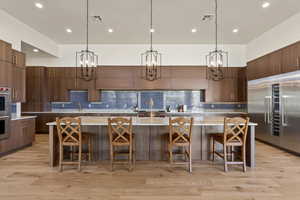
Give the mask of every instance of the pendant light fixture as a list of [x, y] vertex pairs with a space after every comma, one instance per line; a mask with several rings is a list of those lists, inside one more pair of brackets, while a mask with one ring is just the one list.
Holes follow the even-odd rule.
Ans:
[[215, 50], [210, 52], [209, 53], [206, 57], [207, 69], [207, 78], [212, 80], [217, 81], [224, 79], [224, 73], [223, 68], [228, 67], [228, 52], [223, 51], [218, 49], [218, 0], [215, 0]]
[[96, 68], [98, 64], [98, 55], [97, 55], [92, 51], [89, 50], [89, 0], [86, 0], [86, 4], [87, 8], [86, 13], [86, 49], [79, 52], [76, 52], [76, 72], [79, 78], [84, 79], [82, 80], [89, 81], [95, 79], [96, 73]]
[[153, 81], [157, 80], [161, 78], [161, 71], [162, 55], [157, 50], [153, 50], [153, 31], [154, 33], [153, 24], [153, 4], [152, 0], [150, 0], [150, 45], [150, 49], [145, 52], [141, 54], [141, 65], [142, 65], [144, 69], [142, 71], [142, 78], [149, 81]]

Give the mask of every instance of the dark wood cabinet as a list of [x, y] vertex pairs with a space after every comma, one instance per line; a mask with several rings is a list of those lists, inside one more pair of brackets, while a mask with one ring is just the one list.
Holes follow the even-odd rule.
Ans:
[[4, 41], [0, 40], [0, 61], [9, 62], [11, 62], [11, 58], [12, 56], [11, 57], [12, 50], [11, 52], [12, 46], [11, 44]]
[[32, 111], [36, 112], [41, 111], [46, 111], [50, 110], [49, 96], [48, 89], [48, 83], [47, 74], [48, 68], [44, 67], [39, 67], [35, 66], [37, 67], [26, 67], [26, 103], [22, 103], [22, 111], [25, 112]]
[[171, 89], [177, 90], [178, 89], [183, 89], [181, 90], [188, 89], [194, 90], [207, 89], [208, 87], [208, 82], [206, 78], [206, 67], [202, 66], [192, 66], [194, 67], [187, 66], [183, 66], [181, 67], [172, 67], [171, 70]]
[[11, 86], [12, 94], [11, 92], [12, 102], [22, 102], [22, 103], [26, 102], [26, 69], [24, 68], [13, 66], [12, 69], [12, 82]]
[[8, 43], [4, 41], [0, 40], [0, 87], [11, 87], [12, 65], [11, 62], [11, 44]]
[[136, 72], [135, 74], [136, 67], [124, 66], [117, 67], [105, 66], [100, 66], [102, 67], [97, 67], [97, 72], [96, 89], [105, 90], [126, 90], [135, 89], [135, 88], [134, 84]]
[[25, 58], [25, 54], [21, 52], [14, 50], [12, 50], [11, 57], [12, 68], [11, 85], [12, 95], [11, 93], [12, 98], [12, 102], [25, 102], [26, 100], [26, 77]]
[[282, 49], [282, 72], [289, 72], [293, 71], [298, 70], [300, 69], [300, 42], [298, 42]]
[[0, 87], [11, 87], [12, 71], [12, 64], [8, 62], [2, 61], [0, 61]]
[[48, 81], [49, 93], [49, 101], [54, 102], [67, 102], [70, 100], [69, 97], [69, 90], [74, 89], [76, 88], [75, 77], [75, 69], [70, 67], [49, 67], [47, 71], [48, 71], [48, 75], [47, 77]]
[[251, 61], [247, 63], [247, 74], [248, 80], [253, 80], [283, 73], [290, 72], [298, 70], [300, 70], [300, 42], [296, 43], [288, 46], [273, 52], [261, 57]]
[[267, 76], [270, 76], [280, 74], [282, 73], [282, 51], [280, 50], [273, 52], [267, 55], [268, 63], [268, 71]]
[[10, 130], [10, 134], [8, 139], [2, 140], [0, 142], [0, 155], [4, 155], [11, 152], [21, 149], [32, 144], [35, 140], [35, 119], [24, 119], [20, 120], [12, 120], [10, 124], [11, 129]]

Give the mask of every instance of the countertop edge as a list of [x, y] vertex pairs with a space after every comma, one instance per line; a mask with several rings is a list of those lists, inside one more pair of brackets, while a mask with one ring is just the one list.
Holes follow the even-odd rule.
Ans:
[[11, 120], [14, 121], [20, 120], [33, 119], [37, 118], [37, 116], [22, 116], [18, 117], [12, 117]]

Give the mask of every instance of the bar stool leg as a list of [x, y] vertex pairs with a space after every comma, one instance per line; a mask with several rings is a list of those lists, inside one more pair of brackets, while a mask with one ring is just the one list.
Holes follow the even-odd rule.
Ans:
[[60, 150], [59, 155], [59, 171], [62, 172], [62, 168], [63, 156], [63, 147], [61, 144], [59, 150]]
[[80, 173], [81, 169], [81, 165], [82, 153], [82, 148], [81, 143], [78, 147], [79, 149], [78, 153], [79, 151], [78, 160], [78, 170]]
[[223, 146], [224, 158], [224, 171], [227, 172], [228, 171], [227, 158], [228, 160], [227, 155], [228, 157], [227, 152], [227, 146]]
[[214, 138], [212, 138], [213, 144], [212, 157], [214, 158], [212, 158], [214, 162], [215, 160], [215, 142]]
[[133, 170], [132, 169], [132, 143], [129, 147], [129, 171]]
[[192, 173], [192, 152], [191, 143], [189, 146], [189, 172]]
[[91, 151], [92, 151], [91, 138], [90, 136], [88, 139], [88, 159], [91, 163], [92, 158]]
[[173, 163], [173, 159], [172, 146], [173, 145], [169, 144], [169, 161], [171, 165]]
[[246, 172], [246, 155], [245, 144], [242, 148], [242, 152], [243, 166], [243, 171]]
[[113, 156], [114, 152], [113, 154], [114, 149], [113, 151], [113, 147], [114, 146], [110, 145], [110, 161], [111, 167], [111, 171], [113, 171], [113, 166], [114, 154]]

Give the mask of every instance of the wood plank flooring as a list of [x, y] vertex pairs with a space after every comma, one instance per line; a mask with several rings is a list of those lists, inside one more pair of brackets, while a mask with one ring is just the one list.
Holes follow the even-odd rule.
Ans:
[[56, 168], [52, 169], [48, 167], [48, 139], [47, 135], [37, 135], [37, 140], [35, 145], [31, 147], [0, 159], [0, 200], [82, 200], [86, 199], [93, 200], [166, 200], [215, 200], [219, 199], [226, 200], [294, 200], [300, 198], [300, 158], [261, 143], [257, 142], [257, 167], [253, 169], [248, 168], [248, 173], [243, 173], [240, 167], [230, 167], [228, 173], [223, 173], [223, 167], [221, 163], [201, 162], [194, 163], [192, 175], [188, 173], [180, 166], [175, 168], [170, 166], [165, 162], [137, 162], [137, 165], [133, 172], [128, 172], [125, 167], [120, 167], [113, 172], [109, 172], [109, 162], [98, 163], [91, 165], [84, 165], [82, 173], [78, 173], [75, 168], [66, 169], [63, 173], [59, 173]]

